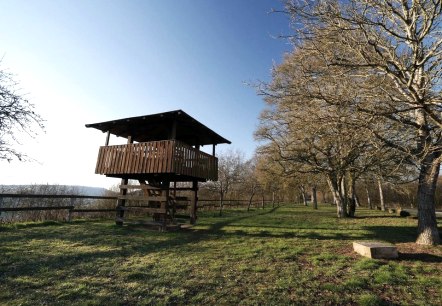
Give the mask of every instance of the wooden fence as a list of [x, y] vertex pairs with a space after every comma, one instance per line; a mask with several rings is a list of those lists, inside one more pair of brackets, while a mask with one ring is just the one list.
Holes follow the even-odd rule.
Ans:
[[[67, 221], [71, 221], [73, 213], [79, 213], [115, 212], [117, 211], [117, 208], [75, 208], [75, 199], [92, 199], [117, 200], [119, 196], [97, 196], [75, 195], [62, 195], [40, 194], [20, 194], [2, 193], [0, 196], [0, 217], [2, 212], [12, 212], [35, 211], [66, 210], [67, 212]], [[70, 199], [70, 205], [50, 206], [39, 206], [17, 207], [2, 207], [4, 198], [23, 198], [46, 199]], [[198, 210], [214, 210], [220, 208], [220, 200], [206, 199], [198, 199]], [[223, 202], [223, 207], [228, 208], [236, 208], [247, 207], [249, 203], [249, 200], [235, 199], [225, 199]], [[273, 202], [266, 200], [264, 201], [261, 200], [257, 201], [252, 201], [252, 207], [261, 207]]]
[[[75, 195], [70, 195], [28, 194], [18, 194], [4, 193], [0, 195], [0, 214], [3, 212], [11, 212], [34, 211], [64, 210], [68, 210], [68, 214], [67, 221], [70, 221], [73, 213], [103, 212], [109, 212], [116, 211], [116, 209], [111, 209], [81, 208], [75, 209], [75, 199], [103, 199], [116, 200], [119, 198], [116, 196], [97, 196]], [[2, 207], [4, 197], [5, 198], [22, 198], [45, 199], [70, 199], [70, 205], [50, 206], [40, 206], [18, 207]]]

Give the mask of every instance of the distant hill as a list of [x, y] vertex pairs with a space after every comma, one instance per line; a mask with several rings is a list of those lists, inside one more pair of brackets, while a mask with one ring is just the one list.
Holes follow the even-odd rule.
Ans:
[[55, 193], [74, 194], [92, 196], [102, 196], [108, 191], [106, 188], [96, 187], [83, 186], [73, 185], [0, 185], [0, 193], [16, 193], [23, 192], [27, 190], [33, 193], [39, 193], [43, 194], [48, 193], [50, 194]]

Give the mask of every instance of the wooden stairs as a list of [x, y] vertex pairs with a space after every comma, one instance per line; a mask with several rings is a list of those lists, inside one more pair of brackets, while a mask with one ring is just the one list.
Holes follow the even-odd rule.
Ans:
[[189, 205], [191, 201], [190, 197], [176, 196], [176, 189], [159, 184], [153, 183], [148, 184], [144, 181], [139, 181], [139, 185], [120, 185], [120, 194], [118, 197], [116, 223], [120, 225], [124, 224], [124, 215], [126, 211], [133, 210], [142, 210], [152, 216], [152, 222], [155, 226], [159, 226], [163, 230], [173, 227], [183, 221], [183, 219], [192, 219], [192, 212], [188, 212], [189, 208], [197, 205]]

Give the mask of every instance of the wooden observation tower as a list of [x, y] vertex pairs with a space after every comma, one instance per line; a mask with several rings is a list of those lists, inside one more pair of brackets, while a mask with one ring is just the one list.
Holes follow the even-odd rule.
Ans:
[[[215, 145], [231, 142], [216, 133], [181, 110], [170, 112], [127, 118], [85, 125], [89, 128], [96, 128], [107, 134], [105, 145], [100, 147], [98, 155], [95, 173], [122, 179], [117, 204], [116, 224], [123, 225], [125, 211], [131, 209], [144, 209], [152, 215], [155, 221], [159, 222], [164, 227], [169, 223], [175, 222], [176, 212], [180, 209], [186, 209], [193, 225], [196, 220], [198, 182], [204, 182], [208, 180], [216, 181], [218, 177], [218, 160], [215, 156]], [[128, 139], [126, 145], [109, 145], [109, 139], [111, 134]], [[212, 155], [200, 151], [200, 147], [206, 145], [212, 145]], [[185, 191], [190, 197], [179, 197], [176, 192]], [[181, 182], [189, 182], [185, 188], [176, 184]], [[129, 184], [129, 180], [138, 182], [138, 184]]]

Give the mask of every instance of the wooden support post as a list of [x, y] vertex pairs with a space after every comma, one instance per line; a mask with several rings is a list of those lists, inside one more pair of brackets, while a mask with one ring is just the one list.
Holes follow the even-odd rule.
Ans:
[[106, 139], [105, 144], [105, 146], [108, 146], [109, 145], [110, 135], [110, 131], [107, 131]]
[[212, 147], [212, 156], [216, 157], [215, 156], [215, 150], [216, 144], [213, 144]]
[[[115, 218], [116, 225], [122, 226], [124, 222], [124, 214], [125, 210], [123, 208], [126, 204], [126, 199], [118, 199], [117, 201], [116, 214], [116, 220]], [[127, 188], [120, 188], [120, 196], [125, 196], [127, 193]], [[127, 178], [123, 178], [121, 181], [120, 185], [124, 185], [122, 186], [128, 185], [129, 180]], [[131, 144], [133, 143], [132, 138], [132, 136], [128, 136], [127, 144]]]
[[[125, 205], [126, 204], [126, 200], [124, 199], [118, 199], [117, 202], [116, 213], [116, 217], [115, 222], [116, 220], [116, 225], [122, 226], [124, 222], [124, 209], [122, 209]], [[120, 188], [119, 196], [123, 196], [127, 194], [127, 189]], [[128, 183], [128, 179], [122, 179], [121, 181], [121, 185], [127, 185]]]
[[[165, 198], [165, 201], [161, 202], [161, 210], [162, 208], [165, 212], [162, 217], [162, 230], [166, 230], [167, 228], [167, 212], [172, 213], [168, 210], [170, 209], [169, 204], [169, 192], [170, 182], [168, 181], [163, 181], [161, 184], [161, 188], [162, 188], [161, 192], [161, 196]], [[170, 217], [173, 218], [172, 214]]]
[[195, 225], [197, 217], [196, 212], [197, 212], [197, 208], [198, 194], [197, 196], [198, 190], [198, 181], [194, 180], [192, 183], [193, 196], [191, 198], [190, 217], [190, 223]]

